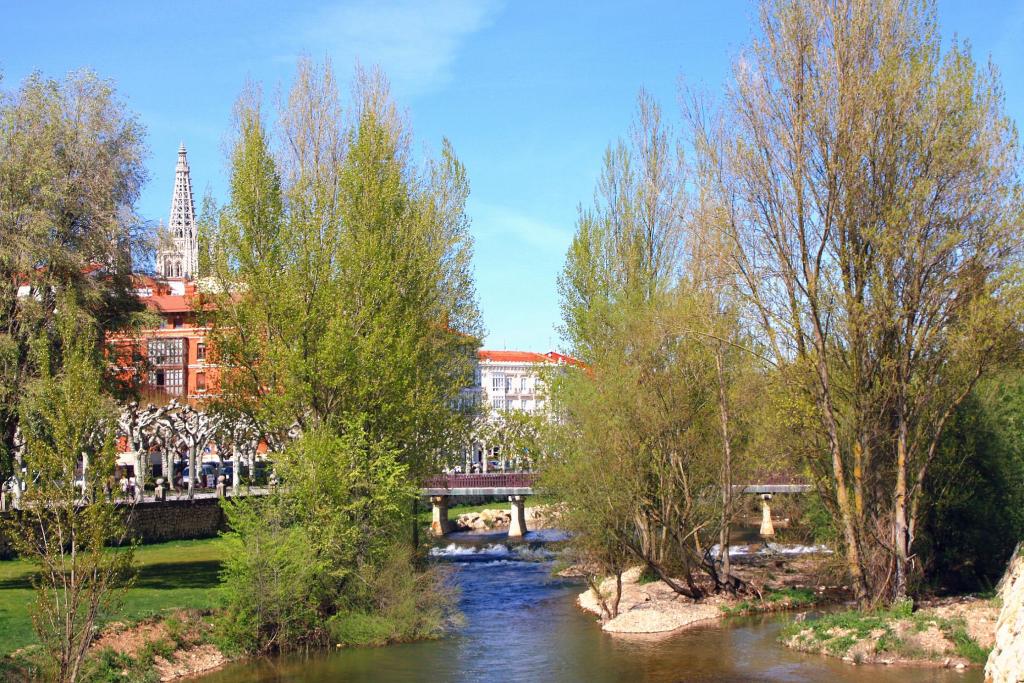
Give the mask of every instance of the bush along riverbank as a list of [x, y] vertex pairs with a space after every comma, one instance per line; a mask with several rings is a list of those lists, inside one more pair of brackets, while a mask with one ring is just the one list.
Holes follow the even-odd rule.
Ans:
[[[85, 683], [109, 683], [113, 682], [150, 683], [187, 678], [211, 672], [230, 662], [260, 654], [246, 647], [247, 642], [239, 637], [239, 624], [229, 609], [174, 609], [136, 620], [115, 621], [108, 624], [93, 638], [79, 680]], [[438, 638], [460, 623], [461, 617], [453, 608], [454, 594], [443, 585], [443, 568], [434, 567], [428, 572], [411, 573], [404, 577], [377, 577], [376, 587], [382, 604], [374, 611], [357, 609], [336, 613], [324, 622], [307, 644], [318, 649], [350, 647], [374, 647], [397, 643]], [[0, 658], [0, 682], [19, 683], [49, 679], [53, 662], [40, 645], [32, 643]]]

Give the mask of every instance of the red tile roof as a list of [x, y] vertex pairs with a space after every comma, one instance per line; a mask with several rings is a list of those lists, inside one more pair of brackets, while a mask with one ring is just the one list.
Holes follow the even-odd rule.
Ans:
[[486, 360], [494, 362], [513, 362], [536, 363], [547, 362], [548, 359], [542, 354], [532, 352], [516, 351], [502, 351], [480, 350], [477, 357], [481, 360]]
[[138, 288], [147, 287], [155, 287], [159, 284], [157, 280], [151, 276], [139, 273], [133, 273], [132, 275], [133, 285]]
[[177, 313], [192, 312], [194, 308], [189, 298], [182, 295], [155, 295], [150, 297], [146, 297], [142, 299], [148, 306], [155, 309], [160, 313]]
[[582, 367], [584, 367], [584, 363], [576, 358], [554, 351], [550, 351], [543, 355], [553, 362], [561, 364], [567, 364]]
[[583, 365], [578, 359], [552, 351], [545, 354], [524, 351], [484, 350], [478, 350], [478, 356], [479, 360], [498, 362], [541, 363], [562, 363], [576, 365]]

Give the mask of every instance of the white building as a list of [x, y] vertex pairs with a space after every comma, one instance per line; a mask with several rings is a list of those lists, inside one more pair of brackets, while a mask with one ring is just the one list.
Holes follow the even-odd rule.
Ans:
[[[521, 411], [528, 414], [547, 414], [549, 400], [541, 370], [559, 365], [580, 364], [578, 360], [553, 351], [543, 354], [536, 352], [480, 350], [477, 356], [478, 363], [475, 375], [475, 386], [464, 391], [464, 400], [470, 400], [479, 404], [481, 414], [487, 423], [493, 424], [502, 420], [503, 414], [512, 411]], [[499, 446], [475, 441], [466, 464], [469, 468], [488, 471], [487, 461], [498, 457]]]
[[519, 410], [529, 413], [544, 411], [545, 397], [539, 370], [553, 362], [547, 355], [532, 352], [516, 351], [500, 351], [480, 350], [478, 354], [479, 376], [484, 412], [501, 412], [511, 410]]

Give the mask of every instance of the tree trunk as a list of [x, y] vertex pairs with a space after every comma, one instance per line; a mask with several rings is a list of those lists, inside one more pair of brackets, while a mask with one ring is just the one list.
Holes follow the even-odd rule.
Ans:
[[729, 551], [729, 538], [731, 527], [732, 481], [731, 460], [731, 448], [729, 428], [729, 412], [725, 388], [721, 343], [715, 348], [715, 358], [718, 386], [718, 395], [720, 419], [723, 447], [722, 484], [722, 508], [719, 549], [719, 556], [721, 560], [722, 572], [728, 581], [731, 571]]
[[239, 494], [240, 480], [240, 465], [241, 461], [237, 446], [232, 446], [232, 480], [231, 485], [232, 489], [232, 493], [235, 497]]
[[83, 451], [82, 454], [82, 497], [84, 501], [89, 501], [89, 486], [88, 481], [89, 457], [87, 452]]
[[189, 500], [193, 500], [195, 485], [198, 477], [197, 466], [197, 447], [193, 445], [189, 445], [188, 450], [189, 472], [189, 478], [187, 490], [187, 496]]
[[817, 324], [815, 324], [816, 349], [818, 358], [816, 362], [820, 385], [820, 403], [830, 446], [834, 485], [836, 490], [836, 501], [839, 509], [846, 550], [847, 569], [849, 573], [856, 600], [863, 605], [867, 598], [867, 588], [861, 565], [859, 543], [847, 490], [837, 425], [833, 411], [830, 394], [830, 378], [824, 355], [825, 348], [824, 339]]
[[893, 540], [895, 555], [895, 583], [893, 596], [895, 600], [904, 600], [907, 596], [907, 565], [909, 557], [907, 515], [907, 480], [906, 476], [907, 464], [908, 429], [904, 410], [902, 404], [898, 416], [896, 479], [894, 494]]
[[616, 571], [615, 577], [616, 581], [615, 590], [615, 594], [611, 610], [613, 619], [618, 616], [622, 592], [622, 571]]
[[143, 469], [142, 454], [140, 449], [133, 450], [133, 456], [132, 460], [136, 484], [137, 488], [143, 486], [143, 475], [142, 473]]

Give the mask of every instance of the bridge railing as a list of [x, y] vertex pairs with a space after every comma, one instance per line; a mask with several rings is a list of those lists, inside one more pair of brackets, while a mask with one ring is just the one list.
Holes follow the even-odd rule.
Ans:
[[534, 486], [538, 474], [531, 472], [516, 472], [514, 473], [488, 473], [439, 475], [428, 479], [424, 482], [424, 487], [434, 489], [481, 488], [528, 488]]

